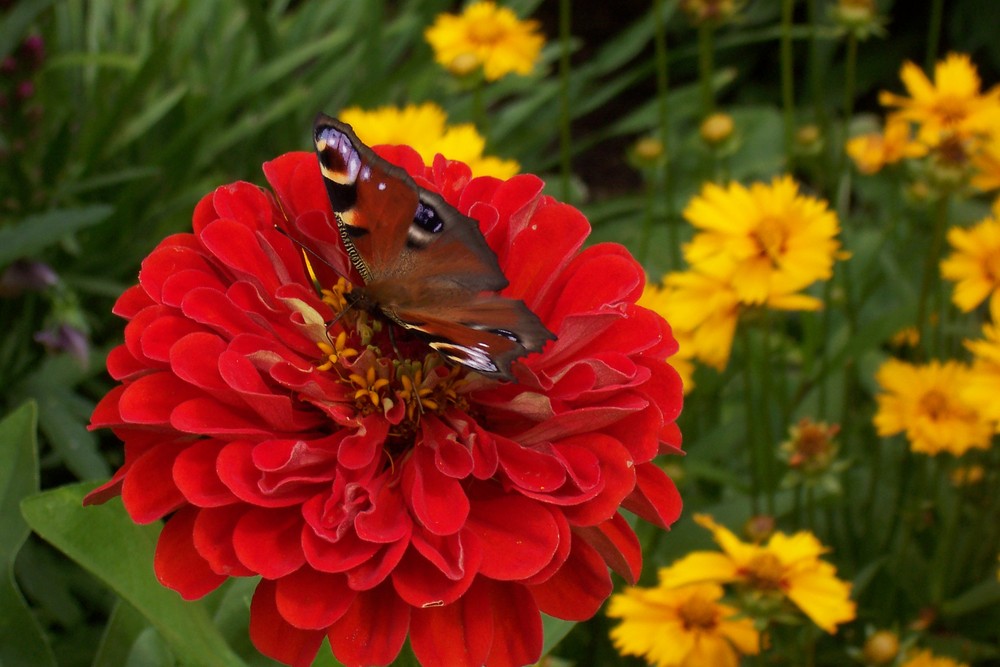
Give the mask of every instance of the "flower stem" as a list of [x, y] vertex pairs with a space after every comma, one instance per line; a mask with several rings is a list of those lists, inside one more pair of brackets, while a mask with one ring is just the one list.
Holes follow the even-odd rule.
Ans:
[[561, 48], [559, 66], [559, 72], [561, 87], [560, 128], [560, 176], [561, 196], [563, 201], [569, 201], [572, 165], [571, 152], [570, 79], [571, 0], [560, 0], [559, 10], [560, 44]]
[[714, 27], [708, 20], [700, 24], [698, 30], [698, 60], [702, 118], [705, 118], [713, 112], [715, 107], [713, 84], [714, 68]]
[[938, 264], [945, 230], [947, 226], [950, 201], [949, 193], [940, 195], [935, 211], [931, 245], [926, 256], [917, 307], [916, 327], [920, 334], [920, 342], [925, 351], [929, 352], [926, 344], [928, 340], [928, 325], [927, 304], [930, 293], [938, 273]]
[[792, 25], [794, 0], [782, 0], [781, 39], [780, 37], [781, 79], [786, 156], [786, 168], [790, 168], [793, 158], [795, 123], [794, 79], [792, 39]]
[[744, 355], [744, 405], [746, 424], [746, 446], [749, 456], [751, 503], [751, 512], [756, 515], [760, 513], [761, 469], [761, 459], [758, 444], [758, 430], [755, 407], [753, 397], [754, 358], [749, 327], [743, 326], [740, 336]]
[[663, 0], [654, 0], [654, 39], [658, 110], [659, 138], [662, 144], [662, 186], [665, 199], [665, 220], [667, 224], [670, 270], [678, 270], [681, 264], [679, 234], [674, 216], [675, 206], [675, 195], [670, 171], [671, 151], [669, 136], [669, 105], [668, 101], [669, 75], [666, 35], [666, 22], [664, 18]]
[[931, 12], [929, 22], [927, 41], [927, 48], [925, 60], [925, 71], [932, 72], [937, 59], [943, 20], [943, 10], [944, 0], [932, 0]]

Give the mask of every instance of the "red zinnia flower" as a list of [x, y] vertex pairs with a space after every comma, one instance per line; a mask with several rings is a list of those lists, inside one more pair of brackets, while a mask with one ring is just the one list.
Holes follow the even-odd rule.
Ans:
[[496, 382], [444, 364], [439, 355], [401, 331], [390, 342], [387, 324], [354, 309], [340, 315], [346, 283], [335, 274], [356, 275], [342, 254], [306, 262], [294, 238], [323, 236], [332, 249], [340, 239], [314, 154], [291, 152], [263, 166], [275, 195], [243, 182], [220, 187], [197, 204], [192, 233], [169, 236], [144, 260], [137, 285], [124, 292], [113, 312], [128, 320], [124, 342], [109, 355], [108, 372], [120, 382], [94, 410], [93, 427], [109, 427], [125, 442], [125, 463], [112, 480], [87, 497], [92, 504], [120, 494], [133, 520], [144, 523], [166, 518], [154, 565], [159, 579], [188, 599], [204, 596], [231, 576], [262, 576], [251, 605], [250, 633], [261, 652], [292, 665], [309, 665], [326, 635], [338, 660], [350, 666], [391, 663], [407, 637], [423, 665], [521, 665], [537, 661], [542, 647], [541, 612], [578, 621], [592, 616], [612, 589], [607, 565], [634, 582], [642, 565], [639, 543], [619, 509], [620, 505], [665, 528], [679, 515], [680, 500], [672, 482], [651, 460], [656, 454], [679, 451], [680, 380], [665, 360], [677, 347], [663, 318], [635, 304], [645, 283], [642, 269], [620, 245], [603, 244], [580, 250], [590, 226], [578, 211], [541, 194], [542, 182], [534, 176], [471, 179], [467, 165], [438, 158], [430, 169], [406, 146], [378, 151], [478, 222], [511, 284], [503, 294], [523, 300], [559, 339], [513, 365], [518, 383]]

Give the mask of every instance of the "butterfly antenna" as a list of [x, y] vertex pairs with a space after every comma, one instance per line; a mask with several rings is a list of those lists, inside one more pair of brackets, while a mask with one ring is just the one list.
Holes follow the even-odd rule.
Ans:
[[275, 224], [274, 226], [275, 230], [285, 236], [301, 249], [306, 254], [310, 255], [330, 269], [339, 276], [345, 278], [337, 268], [311, 248], [292, 236], [285, 230]]

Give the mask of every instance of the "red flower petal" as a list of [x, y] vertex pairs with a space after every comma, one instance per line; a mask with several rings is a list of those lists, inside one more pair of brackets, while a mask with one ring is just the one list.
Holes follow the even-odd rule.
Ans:
[[500, 580], [520, 580], [534, 575], [549, 563], [556, 554], [559, 542], [559, 529], [549, 510], [541, 504], [521, 496], [506, 495], [501, 496], [478, 498], [472, 507], [468, 522], [468, 529], [479, 538], [484, 546], [480, 572], [485, 576]]
[[173, 480], [179, 490], [189, 502], [200, 507], [214, 507], [231, 503], [237, 499], [231, 491], [219, 478], [216, 472], [218, 456], [223, 446], [221, 441], [206, 439], [193, 444], [179, 453], [174, 462], [172, 472]]
[[293, 667], [310, 667], [322, 643], [324, 635], [323, 631], [310, 631], [297, 628], [288, 623], [280, 613], [276, 601], [276, 582], [264, 580], [258, 584], [251, 602], [249, 632], [254, 645], [263, 654]]
[[613, 587], [610, 576], [604, 561], [594, 548], [580, 539], [574, 539], [569, 556], [562, 568], [554, 575], [541, 584], [531, 586], [530, 590], [541, 611], [552, 616], [569, 620], [585, 620], [593, 616], [611, 593]]
[[420, 664], [426, 667], [479, 667], [486, 662], [493, 640], [493, 616], [488, 612], [493, 602], [484, 595], [485, 587], [475, 587], [455, 603], [440, 607], [414, 610], [412, 614], [410, 634], [412, 648]]
[[489, 599], [493, 617], [494, 633], [490, 653], [486, 663], [487, 667], [517, 667], [535, 663], [540, 656], [543, 640], [542, 625], [537, 606], [530, 592], [523, 586], [515, 584], [503, 584], [483, 579], [485, 599]]
[[609, 567], [623, 577], [629, 585], [635, 585], [640, 575], [642, 564], [642, 555], [641, 546], [635, 533], [621, 514], [616, 513], [612, 518], [596, 526], [575, 528], [574, 533], [595, 549]]
[[308, 630], [324, 630], [342, 617], [356, 596], [356, 592], [348, 588], [345, 576], [318, 572], [308, 567], [303, 567], [297, 571], [277, 580], [275, 593], [276, 607], [283, 618], [295, 627]]
[[300, 513], [296, 510], [253, 508], [243, 515], [237, 523], [232, 538], [234, 547], [239, 560], [250, 569], [269, 579], [275, 579], [288, 575], [302, 566], [305, 561], [300, 538], [303, 523]]
[[386, 583], [374, 589], [359, 593], [345, 614], [329, 628], [327, 633], [334, 655], [347, 667], [366, 667], [376, 665], [387, 665], [395, 659], [405, 639], [410, 621], [410, 607], [397, 597], [390, 584]]
[[198, 511], [193, 509], [179, 511], [167, 521], [158, 539], [154, 559], [154, 566], [157, 577], [162, 584], [176, 591], [185, 599], [190, 600], [200, 598], [218, 587], [227, 578], [212, 571], [207, 562], [198, 552], [193, 542], [193, 527]]
[[202, 509], [198, 514], [192, 529], [192, 538], [196, 550], [208, 563], [213, 572], [228, 576], [254, 576], [256, 572], [245, 566], [238, 558], [232, 540], [236, 525], [249, 509], [243, 505], [229, 505], [223, 507]]
[[682, 507], [682, 500], [673, 482], [662, 469], [651, 463], [647, 463], [636, 467], [637, 484], [634, 491], [623, 503], [623, 507], [652, 523], [666, 529], [679, 518]]

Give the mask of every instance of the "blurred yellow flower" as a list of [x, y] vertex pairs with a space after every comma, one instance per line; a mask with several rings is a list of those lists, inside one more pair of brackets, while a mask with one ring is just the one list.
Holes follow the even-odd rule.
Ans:
[[495, 81], [512, 72], [523, 75], [531, 74], [544, 43], [544, 37], [538, 33], [539, 22], [531, 20], [519, 20], [511, 9], [499, 6], [494, 2], [487, 0], [469, 4], [460, 15], [444, 13], [438, 15], [433, 25], [426, 29], [424, 36], [433, 49], [437, 63], [460, 77], [482, 66], [484, 77], [490, 81]]
[[854, 161], [860, 173], [868, 175], [876, 173], [887, 165], [898, 163], [905, 158], [917, 158], [926, 154], [927, 148], [921, 144], [911, 141], [910, 123], [897, 114], [889, 114], [883, 132], [870, 133], [851, 138], [846, 145], [847, 155]]
[[1000, 393], [1000, 300], [993, 299], [990, 307], [992, 322], [983, 325], [983, 339], [965, 342], [966, 347], [973, 353], [973, 363], [965, 383], [961, 389], [961, 398], [979, 410], [983, 417], [1000, 425], [1000, 400], [996, 400]]
[[730, 138], [733, 134], [735, 127], [735, 122], [732, 116], [726, 113], [721, 112], [717, 112], [709, 115], [702, 121], [699, 127], [699, 133], [702, 140], [710, 146], [718, 146]]
[[1000, 188], [1000, 128], [996, 128], [983, 142], [979, 149], [972, 156], [972, 165], [974, 170], [971, 179], [971, 185], [982, 191], [990, 191]]
[[800, 194], [798, 185], [789, 175], [773, 179], [772, 184], [756, 183], [748, 188], [734, 181], [724, 188], [709, 182], [684, 210], [683, 215], [699, 232], [684, 248], [685, 258], [694, 270], [714, 276], [728, 276], [740, 302], [752, 305], [764, 305], [775, 295], [789, 295], [808, 286], [817, 280], [830, 278], [840, 245], [835, 237], [839, 231], [837, 218], [825, 201]]
[[988, 298], [992, 301], [1000, 300], [1000, 202], [994, 204], [992, 216], [969, 228], [953, 227], [948, 231], [947, 238], [953, 249], [952, 253], [942, 261], [940, 266], [942, 278], [956, 282], [951, 300], [964, 312], [972, 311]]
[[[689, 393], [694, 386], [693, 380], [694, 366], [692, 362], [693, 354], [691, 332], [673, 328], [673, 334], [678, 343], [678, 352], [666, 360], [678, 373], [682, 382], [682, 390], [685, 395]], [[642, 295], [638, 300], [637, 304], [660, 314], [669, 321], [670, 310], [664, 297], [665, 291], [662, 285], [647, 282]]]
[[933, 147], [940, 143], [942, 134], [977, 135], [991, 131], [1000, 113], [1000, 88], [995, 87], [985, 92], [981, 92], [981, 81], [975, 66], [966, 54], [951, 53], [943, 60], [936, 63], [933, 84], [915, 63], [908, 62], [903, 65], [900, 75], [909, 97], [905, 97], [884, 91], [879, 95], [881, 105], [898, 108], [900, 116], [919, 125], [919, 138]]
[[884, 391], [876, 396], [878, 407], [873, 421], [879, 436], [889, 436], [904, 432], [913, 451], [934, 455], [943, 452], [949, 452], [957, 456], [972, 448], [989, 448], [994, 429], [992, 421], [984, 417], [961, 393], [972, 377], [969, 366], [956, 361], [935, 361], [919, 366], [890, 358], [876, 372], [876, 379]]
[[719, 602], [724, 590], [716, 584], [692, 585], [677, 589], [661, 586], [651, 588], [629, 587], [611, 598], [607, 615], [623, 621], [610, 632], [615, 648], [624, 655], [644, 656], [648, 663], [657, 667], [738, 667], [741, 655], [757, 655], [760, 647], [759, 635], [750, 618], [735, 618], [739, 610]]
[[409, 145], [419, 153], [426, 164], [431, 164], [436, 154], [467, 163], [475, 176], [493, 176], [505, 179], [517, 174], [520, 167], [516, 161], [483, 155], [485, 140], [471, 123], [448, 126], [446, 112], [432, 101], [419, 104], [409, 104], [404, 107], [385, 106], [372, 110], [364, 110], [358, 107], [345, 108], [340, 112], [339, 118], [353, 127], [359, 138], [368, 145]]
[[690, 21], [695, 25], [699, 25], [703, 23], [719, 24], [734, 16], [744, 3], [733, 0], [681, 0], [680, 8], [687, 14]]
[[837, 625], [855, 619], [856, 604], [850, 600], [850, 584], [837, 578], [835, 566], [819, 559], [826, 550], [813, 534], [803, 531], [790, 535], [776, 531], [765, 544], [746, 543], [740, 540], [728, 529], [718, 524], [707, 515], [695, 515], [695, 521], [711, 531], [722, 552], [692, 552], [660, 572], [660, 586], [675, 587], [704, 582], [737, 583], [749, 594], [759, 599], [789, 600], [818, 626], [829, 633], [835, 633]]
[[960, 662], [948, 657], [936, 657], [928, 650], [923, 650], [910, 655], [907, 659], [903, 661], [900, 667], [969, 667], [968, 663]]

